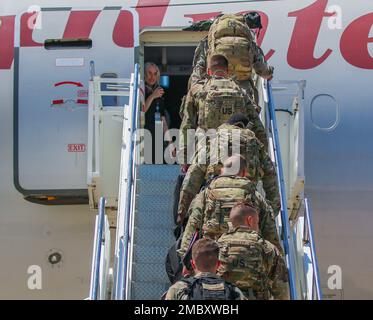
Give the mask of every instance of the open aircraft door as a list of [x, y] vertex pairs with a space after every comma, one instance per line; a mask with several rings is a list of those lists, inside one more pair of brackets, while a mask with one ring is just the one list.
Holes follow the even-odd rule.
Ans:
[[87, 154], [88, 92], [88, 84], [93, 72], [97, 75], [114, 74], [119, 78], [129, 78], [133, 71], [135, 59], [135, 49], [138, 45], [138, 18], [135, 10], [119, 7], [108, 7], [96, 9], [43, 8], [38, 12], [29, 12], [21, 14], [17, 20], [15, 50], [14, 85], [14, 185], [28, 200], [45, 203], [88, 203], [87, 182]]

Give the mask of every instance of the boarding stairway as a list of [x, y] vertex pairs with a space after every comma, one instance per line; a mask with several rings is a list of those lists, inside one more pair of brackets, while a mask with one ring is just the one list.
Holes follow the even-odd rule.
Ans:
[[[88, 173], [92, 208], [97, 208], [99, 213], [96, 219], [92, 264], [90, 299], [140, 300], [157, 299], [166, 291], [170, 284], [165, 271], [165, 258], [168, 250], [175, 240], [173, 233], [174, 223], [172, 213], [173, 193], [180, 168], [176, 165], [144, 165], [141, 151], [141, 139], [137, 130], [140, 126], [140, 94], [139, 65], [130, 79], [102, 79], [98, 77], [93, 77], [90, 86], [90, 108], [89, 125], [92, 137], [88, 146], [89, 157], [91, 172]], [[317, 300], [322, 298], [320, 284], [310, 204], [303, 194], [304, 177], [303, 170], [303, 110], [302, 105], [305, 83], [294, 81], [279, 83], [272, 89], [271, 84], [258, 77], [257, 84], [262, 111], [261, 118], [265, 124], [270, 142], [270, 154], [276, 166], [281, 194], [281, 210], [277, 223], [281, 237], [289, 273], [289, 283], [292, 300]], [[118, 144], [119, 156], [108, 161], [108, 155], [102, 152], [106, 144], [115, 145], [112, 137], [107, 141], [101, 137], [104, 119], [108, 119], [101, 99], [109, 92], [112, 95], [116, 94], [128, 97], [128, 103], [114, 111], [110, 108], [111, 116], [122, 117], [122, 130]], [[120, 172], [118, 181], [109, 183], [103, 173], [102, 163], [107, 163], [110, 169]], [[110, 256], [110, 226], [115, 230], [114, 253]], [[99, 84], [104, 81], [111, 84], [105, 90]], [[281, 108], [274, 109], [274, 100], [281, 102]], [[289, 86], [296, 90], [289, 93]], [[112, 216], [116, 212], [116, 223]], [[285, 157], [280, 153], [285, 149]], [[112, 187], [116, 183], [117, 189]]]

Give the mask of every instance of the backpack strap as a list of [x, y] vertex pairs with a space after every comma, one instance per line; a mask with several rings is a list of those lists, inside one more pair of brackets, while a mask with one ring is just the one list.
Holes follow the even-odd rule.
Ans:
[[228, 282], [225, 283], [226, 291], [226, 299], [229, 300], [238, 300], [239, 296], [239, 293], [235, 290], [236, 286]]
[[[198, 278], [190, 277], [184, 277], [179, 280], [189, 285], [182, 291], [188, 296], [188, 300], [196, 300], [196, 298], [193, 293], [194, 292], [194, 288], [199, 279]], [[198, 298], [201, 299], [202, 297]]]

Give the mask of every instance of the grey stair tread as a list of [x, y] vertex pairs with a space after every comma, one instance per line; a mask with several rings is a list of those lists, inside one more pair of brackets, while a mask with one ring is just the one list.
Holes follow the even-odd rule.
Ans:
[[134, 237], [136, 245], [143, 246], [155, 246], [166, 247], [170, 246], [175, 242], [175, 238], [171, 229], [166, 230], [150, 228], [141, 228], [135, 227]]
[[176, 180], [177, 177], [180, 172], [180, 167], [177, 165], [140, 165], [138, 168], [137, 175], [137, 179], [146, 179], [151, 181], [154, 180]]
[[145, 228], [168, 229], [172, 229], [175, 227], [173, 218], [171, 214], [162, 210], [150, 210], [146, 211], [142, 211], [141, 214], [136, 214], [139, 212], [136, 212], [135, 219], [135, 225], [138, 227]]
[[132, 283], [132, 298], [136, 300], [159, 300], [163, 293], [168, 289], [169, 285], [167, 284], [163, 284], [147, 282], [134, 282], [136, 283]]
[[136, 244], [134, 247], [134, 257], [133, 261], [139, 263], [164, 263], [169, 247], [146, 246], [140, 246]]
[[173, 205], [173, 195], [167, 194], [165, 195], [154, 195], [156, 196], [150, 195], [144, 195], [140, 197], [138, 196], [136, 200], [137, 203], [136, 208], [139, 212], [150, 211], [154, 210], [157, 211], [164, 211], [166, 215], [168, 213], [171, 217]]
[[169, 195], [173, 196], [175, 183], [171, 180], [157, 180], [149, 181], [141, 179], [137, 179], [137, 185], [138, 191], [139, 193], [141, 189], [141, 195]]
[[137, 263], [133, 264], [133, 281], [158, 283], [161, 284], [167, 283], [169, 282], [165, 269], [165, 265], [164, 263], [160, 264], [146, 264]]
[[175, 240], [173, 233], [174, 225], [172, 212], [173, 206], [173, 195], [177, 177], [180, 171], [179, 166], [163, 165], [142, 165], [137, 168], [135, 221], [133, 254], [132, 265], [132, 280], [131, 284], [132, 288], [131, 299], [159, 299], [162, 294], [167, 290], [170, 284], [165, 269], [165, 261], [167, 253]]

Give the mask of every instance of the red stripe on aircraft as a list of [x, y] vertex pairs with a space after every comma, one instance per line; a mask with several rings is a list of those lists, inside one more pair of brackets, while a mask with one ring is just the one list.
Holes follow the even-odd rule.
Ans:
[[93, 27], [96, 20], [101, 11], [99, 9], [94, 11], [71, 11], [64, 33], [63, 38], [66, 39], [89, 38]]
[[64, 103], [64, 100], [60, 99], [61, 100], [54, 100], [52, 101], [52, 105], [59, 105]]
[[15, 16], [2, 16], [0, 17], [2, 24], [0, 30], [0, 69], [10, 69], [14, 58], [14, 36], [15, 20]]

